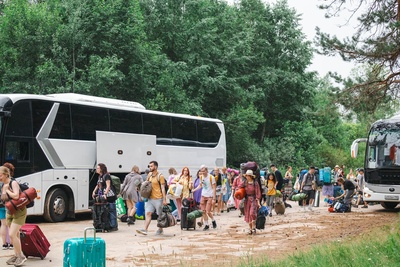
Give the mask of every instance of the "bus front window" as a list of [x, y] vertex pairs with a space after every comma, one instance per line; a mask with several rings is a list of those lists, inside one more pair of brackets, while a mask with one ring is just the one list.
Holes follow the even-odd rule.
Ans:
[[385, 127], [381, 127], [372, 131], [371, 131], [368, 142], [368, 167], [372, 168], [381, 167], [385, 167], [400, 166], [400, 129], [397, 125], [389, 124], [385, 124]]

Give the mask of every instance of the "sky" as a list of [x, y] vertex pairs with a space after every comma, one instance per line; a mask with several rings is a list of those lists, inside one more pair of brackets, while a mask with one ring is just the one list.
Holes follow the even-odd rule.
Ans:
[[[287, 0], [289, 6], [294, 8], [301, 17], [301, 24], [303, 29], [303, 33], [306, 35], [308, 40], [313, 41], [316, 32], [315, 29], [318, 25], [322, 32], [328, 33], [332, 35], [336, 35], [341, 39], [352, 36], [355, 31], [355, 26], [357, 22], [355, 17], [349, 21], [348, 20], [350, 13], [343, 11], [339, 17], [331, 18], [328, 19], [324, 17], [325, 11], [318, 9], [317, 5], [328, 1], [314, 0]], [[321, 77], [325, 76], [329, 71], [336, 72], [345, 77], [349, 76], [352, 69], [356, 67], [356, 63], [344, 62], [339, 55], [332, 57], [325, 56], [314, 53], [314, 58], [311, 65], [308, 70], [313, 71], [317, 71]], [[267, 1], [271, 3], [275, 1]]]

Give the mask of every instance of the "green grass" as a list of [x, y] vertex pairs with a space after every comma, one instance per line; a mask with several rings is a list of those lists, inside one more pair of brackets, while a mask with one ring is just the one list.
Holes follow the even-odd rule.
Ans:
[[[400, 266], [400, 218], [395, 224], [390, 224], [363, 236], [349, 237], [343, 241], [339, 242], [334, 242], [324, 245], [317, 245], [307, 252], [297, 253], [282, 260], [276, 261], [271, 261], [267, 259], [259, 260], [245, 258], [240, 266], [278, 267], [284, 266], [319, 267], [342, 267], [346, 266], [357, 267], [374, 267], [378, 266], [383, 267], [387, 266], [396, 267]], [[368, 219], [364, 223], [368, 224]]]

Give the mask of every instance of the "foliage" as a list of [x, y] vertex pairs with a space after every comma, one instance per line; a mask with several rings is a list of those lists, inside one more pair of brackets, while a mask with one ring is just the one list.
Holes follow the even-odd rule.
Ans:
[[[228, 164], [233, 167], [245, 161], [254, 160], [264, 167], [272, 162], [281, 167], [290, 163], [294, 168], [315, 165], [355, 164], [359, 167], [360, 162], [350, 160], [348, 150], [353, 139], [365, 136], [365, 128], [343, 121], [336, 99], [347, 99], [326, 79], [319, 79], [316, 74], [307, 71], [313, 52], [300, 27], [299, 15], [282, 0], [270, 5], [261, 0], [241, 0], [232, 5], [220, 0], [117, 0], [113, 1], [93, 0], [71, 0], [37, 1], [17, 0], [12, 1], [0, 1], [0, 92], [43, 94], [69, 92], [138, 101], [149, 109], [183, 113], [199, 116], [219, 118], [224, 122], [226, 130]], [[368, 96], [359, 100], [367, 104], [352, 108], [351, 102], [341, 101], [341, 105], [351, 111], [349, 117], [355, 114], [362, 119], [368, 112], [387, 109], [370, 108]], [[359, 80], [368, 81], [373, 74], [346, 80], [350, 87]], [[383, 100], [388, 101], [393, 97], [384, 94], [370, 95]], [[354, 98], [363, 92], [352, 91]]]
[[[327, 11], [326, 17], [335, 16], [340, 13], [346, 11], [350, 11], [351, 17], [358, 16], [358, 25], [356, 33], [350, 38], [340, 40], [336, 36], [332, 36], [317, 29], [317, 42], [319, 45], [319, 52], [328, 55], [338, 54], [345, 60], [353, 60], [371, 66], [368, 71], [366, 78], [359, 80], [354, 80], [350, 83], [345, 83], [347, 90], [352, 96], [357, 95], [355, 105], [359, 105], [363, 108], [364, 103], [373, 113], [380, 104], [385, 104], [392, 98], [397, 98], [399, 90], [400, 69], [399, 60], [400, 50], [398, 44], [400, 40], [399, 29], [400, 23], [399, 4], [399, 0], [379, 1], [381, 0], [365, 1], [359, 1], [331, 0], [319, 7]], [[346, 94], [345, 98], [351, 97]]]

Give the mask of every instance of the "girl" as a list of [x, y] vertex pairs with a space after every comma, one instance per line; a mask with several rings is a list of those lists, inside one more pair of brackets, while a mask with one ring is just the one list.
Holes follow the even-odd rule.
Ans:
[[[27, 260], [22, 252], [20, 238], [20, 234], [19, 230], [25, 223], [27, 215], [27, 211], [26, 207], [18, 209], [13, 215], [7, 211], [6, 218], [9, 229], [10, 239], [14, 247], [14, 251], [15, 255], [5, 262], [9, 265], [20, 266]], [[14, 180], [11, 180], [10, 171], [7, 167], [1, 166], [0, 169], [0, 180], [3, 184], [3, 186], [1, 194], [1, 198], [4, 203], [6, 203], [11, 199], [18, 199], [20, 194], [20, 188], [18, 182]]]
[[258, 183], [255, 179], [255, 175], [254, 175], [252, 170], [247, 170], [245, 175], [246, 181], [244, 185], [246, 191], [246, 195], [244, 205], [245, 220], [249, 226], [249, 230], [248, 234], [256, 234], [256, 222], [258, 210], [261, 206], [260, 202], [261, 200], [261, 191], [260, 187]]
[[176, 199], [177, 207], [180, 220], [181, 218], [182, 220], [181, 216], [182, 200], [184, 198], [189, 198], [190, 196], [190, 192], [193, 188], [193, 183], [191, 175], [190, 177], [190, 172], [188, 168], [189, 167], [183, 167], [182, 171], [180, 176], [176, 176], [172, 181], [171, 184], [180, 184], [183, 186], [182, 191], [181, 197]]
[[276, 192], [277, 181], [274, 173], [269, 173], [267, 177], [268, 177], [266, 184], [267, 191], [266, 202], [269, 209], [270, 210], [269, 215], [271, 218], [272, 216], [272, 210], [275, 198]]
[[128, 216], [127, 224], [129, 225], [134, 224], [135, 220], [136, 206], [136, 204], [139, 200], [138, 188], [141, 184], [143, 182], [143, 178], [140, 174], [139, 167], [135, 165], [134, 165], [130, 173], [126, 175], [126, 176], [122, 185], [121, 186], [121, 195], [126, 202], [126, 203], [128, 210], [127, 214]]

